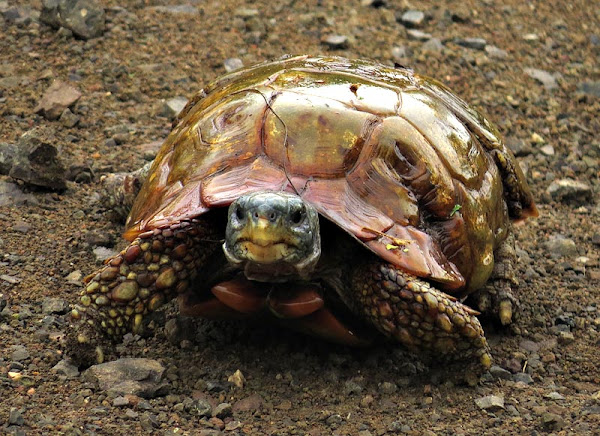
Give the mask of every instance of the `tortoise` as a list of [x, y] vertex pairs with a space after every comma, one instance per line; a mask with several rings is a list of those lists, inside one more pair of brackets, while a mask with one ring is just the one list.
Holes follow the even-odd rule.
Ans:
[[[495, 126], [437, 81], [418, 75], [405, 68], [393, 68], [365, 60], [349, 60], [341, 57], [295, 56], [236, 71], [213, 82], [192, 98], [173, 123], [173, 128], [148, 172], [120, 180], [119, 202], [125, 204], [136, 194], [123, 236], [132, 243], [88, 278], [72, 315], [77, 322], [71, 353], [79, 359], [103, 359], [102, 350], [95, 345], [120, 340], [127, 332], [140, 332], [144, 317], [177, 296], [181, 314], [217, 319], [267, 317], [290, 327], [345, 344], [362, 346], [380, 334], [413, 350], [446, 359], [465, 359], [487, 369], [491, 363], [490, 349], [477, 316], [484, 310], [508, 325], [515, 317], [517, 301], [510, 290], [516, 285], [513, 270], [515, 255], [511, 224], [538, 214], [522, 171], [510, 150], [503, 143]], [[466, 297], [479, 312], [464, 303]]]

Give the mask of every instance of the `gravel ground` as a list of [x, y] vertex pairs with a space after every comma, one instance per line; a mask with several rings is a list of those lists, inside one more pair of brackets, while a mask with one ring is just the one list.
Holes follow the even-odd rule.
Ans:
[[[555, 4], [541, 1], [391, 1], [193, 1], [186, 3], [153, 0], [85, 1], [86, 22], [69, 15], [67, 2], [59, 15], [43, 10], [41, 1], [0, 0], [0, 413], [0, 433], [27, 434], [356, 435], [600, 434], [600, 211], [597, 200], [599, 188], [600, 126], [600, 10], [597, 3], [583, 0]], [[144, 338], [130, 337], [118, 349], [120, 360], [81, 373], [63, 358], [60, 342], [66, 330], [68, 306], [76, 301], [83, 276], [94, 270], [108, 254], [125, 247], [119, 235], [122, 228], [98, 202], [99, 178], [107, 172], [133, 170], [152, 159], [182, 103], [210, 80], [234, 68], [276, 58], [287, 53], [333, 54], [401, 64], [442, 81], [496, 122], [525, 170], [539, 205], [540, 217], [517, 229], [521, 308], [519, 321], [509, 330], [484, 323], [496, 364], [475, 387], [456, 385], [447, 377], [387, 343], [357, 352], [261, 324], [211, 323], [178, 317], [173, 306], [155, 315]]]

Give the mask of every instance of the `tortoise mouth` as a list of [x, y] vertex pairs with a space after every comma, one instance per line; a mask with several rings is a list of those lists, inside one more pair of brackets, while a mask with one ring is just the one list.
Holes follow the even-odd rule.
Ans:
[[243, 256], [247, 261], [254, 262], [266, 265], [282, 261], [291, 257], [297, 252], [297, 246], [292, 245], [282, 241], [278, 241], [270, 243], [266, 243], [263, 241], [252, 241], [247, 239], [238, 241], [235, 245], [234, 251], [243, 255], [241, 256], [235, 256], [239, 258]]

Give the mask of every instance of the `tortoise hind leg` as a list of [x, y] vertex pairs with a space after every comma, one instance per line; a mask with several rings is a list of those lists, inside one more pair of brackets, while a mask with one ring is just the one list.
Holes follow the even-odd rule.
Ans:
[[103, 360], [103, 351], [111, 341], [116, 343], [128, 332], [138, 333], [141, 329], [143, 317], [187, 289], [189, 282], [209, 261], [220, 248], [219, 236], [215, 229], [214, 223], [199, 219], [149, 231], [141, 235], [119, 254], [106, 261], [104, 266], [87, 278], [85, 288], [81, 291], [80, 304], [73, 309], [72, 318], [76, 321], [66, 340], [67, 354], [79, 364], [86, 365]]
[[485, 286], [471, 295], [469, 299], [481, 312], [490, 314], [500, 321], [502, 325], [510, 325], [514, 319], [518, 305], [518, 300], [514, 296], [512, 291], [518, 286], [518, 281], [514, 273], [514, 269], [516, 264], [516, 256], [514, 236], [510, 231], [508, 236], [501, 244], [494, 254], [495, 260], [493, 271], [490, 278]]
[[361, 312], [380, 331], [388, 337], [395, 339], [416, 353], [434, 356], [443, 360], [461, 360], [468, 359], [477, 362], [479, 367], [487, 370], [491, 364], [491, 354], [482, 328], [476, 317], [478, 313], [450, 296], [434, 288], [427, 283], [385, 262], [375, 261], [358, 265], [351, 275], [350, 292], [348, 296], [354, 303], [354, 310]]

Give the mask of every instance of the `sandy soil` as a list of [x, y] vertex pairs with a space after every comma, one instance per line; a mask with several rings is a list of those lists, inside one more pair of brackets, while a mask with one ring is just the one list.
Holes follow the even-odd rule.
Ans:
[[[23, 133], [40, 127], [67, 169], [66, 191], [41, 190], [0, 175], [0, 433], [25, 434], [360, 435], [600, 434], [600, 277], [598, 247], [600, 243], [599, 174], [600, 16], [595, 2], [580, 0], [558, 6], [542, 1], [424, 1], [191, 1], [181, 8], [180, 3], [151, 0], [104, 1], [107, 26], [101, 37], [85, 40], [38, 22], [41, 1], [1, 0], [0, 13], [0, 144], [16, 144]], [[119, 235], [122, 228], [98, 203], [98, 180], [105, 172], [134, 170], [150, 159], [170, 129], [165, 101], [178, 96], [189, 97], [210, 80], [225, 73], [224, 60], [238, 57], [246, 66], [289, 53], [328, 53], [402, 64], [440, 80], [495, 121], [519, 157], [539, 205], [540, 217], [517, 229], [520, 316], [512, 330], [484, 324], [497, 366], [474, 387], [457, 386], [390, 344], [356, 351], [259, 324], [215, 324], [178, 318], [172, 306], [153, 319], [149, 335], [118, 347], [120, 355], [158, 360], [164, 367], [169, 392], [150, 399], [121, 396], [100, 388], [86, 376], [52, 368], [63, 359], [60, 342], [67, 325], [67, 304], [76, 303], [81, 278], [96, 268], [107, 251], [125, 247]], [[67, 117], [52, 121], [33, 111], [54, 79], [76, 87], [82, 96], [71, 108], [76, 124]], [[566, 199], [548, 189], [561, 179], [578, 180], [587, 186]], [[398, 20], [410, 8], [426, 14], [416, 34]], [[342, 48], [333, 48], [323, 40], [330, 35], [347, 36]], [[481, 408], [476, 400], [491, 396], [505, 406]], [[238, 369], [246, 379], [240, 388], [228, 380]], [[198, 412], [207, 403], [213, 412]]]

